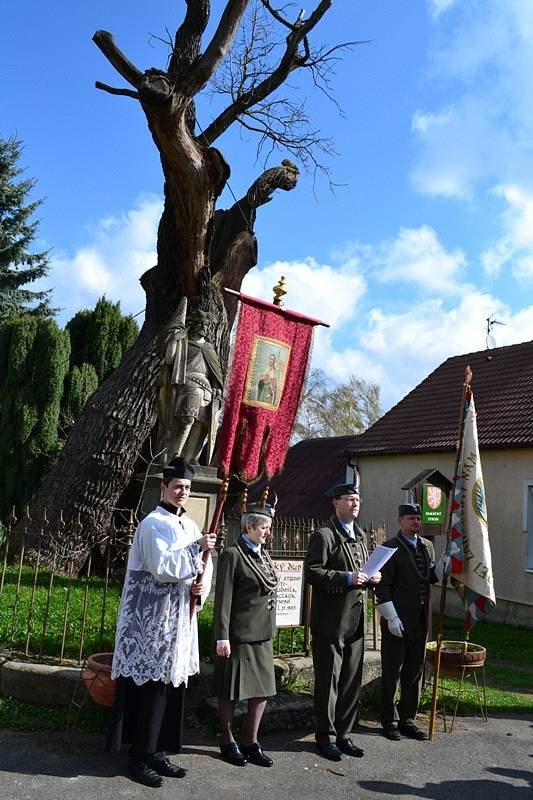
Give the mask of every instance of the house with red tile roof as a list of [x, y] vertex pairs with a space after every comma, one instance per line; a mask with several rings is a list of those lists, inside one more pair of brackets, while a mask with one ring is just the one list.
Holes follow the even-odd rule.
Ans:
[[[299, 441], [289, 449], [283, 471], [271, 481], [271, 489], [277, 493], [278, 499], [275, 515], [279, 518], [312, 519], [319, 521], [327, 520], [332, 514], [332, 500], [325, 494], [332, 486], [352, 480], [354, 474], [346, 462], [346, 450], [354, 446], [357, 436], [339, 436]], [[255, 494], [260, 497], [260, 491], [256, 490]]]
[[[382, 517], [389, 533], [396, 532], [397, 505], [410, 497], [408, 486], [413, 477], [429, 468], [438, 470], [451, 481], [453, 475], [465, 367], [470, 364], [473, 375], [472, 386], [476, 408], [480, 451], [485, 487], [497, 606], [490, 618], [533, 626], [533, 341], [525, 343], [451, 357], [445, 361], [370, 428], [346, 445], [345, 462], [357, 470], [363, 499], [360, 521], [363, 525]], [[445, 549], [444, 536], [436, 536], [435, 543], [437, 555]]]

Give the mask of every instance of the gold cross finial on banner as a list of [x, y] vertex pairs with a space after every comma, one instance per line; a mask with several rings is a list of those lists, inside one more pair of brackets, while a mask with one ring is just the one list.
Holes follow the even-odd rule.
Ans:
[[286, 286], [285, 277], [282, 275], [279, 281], [273, 288], [274, 297], [273, 304], [277, 306], [282, 306], [282, 299], [287, 293], [285, 286]]

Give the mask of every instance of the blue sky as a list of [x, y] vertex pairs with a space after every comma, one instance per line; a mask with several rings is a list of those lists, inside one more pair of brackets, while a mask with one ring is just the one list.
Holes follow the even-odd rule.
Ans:
[[[333, 138], [338, 155], [329, 162], [339, 188], [332, 195], [326, 181], [302, 175], [296, 191], [279, 194], [257, 214], [260, 266], [246, 279], [244, 290], [268, 298], [279, 275], [286, 274], [289, 292], [286, 305], [325, 319], [333, 327], [317, 331], [313, 360], [337, 381], [353, 373], [381, 384], [384, 407], [390, 407], [448, 356], [485, 347], [485, 318], [492, 313], [507, 324], [494, 330], [499, 346], [533, 339], [533, 0], [336, 0], [314, 35], [314, 42], [366, 41], [345, 55], [334, 80], [335, 95], [346, 116], [305, 81], [290, 80], [323, 133]], [[165, 65], [166, 49], [149, 35], [177, 29], [185, 3], [162, 0], [149, 6], [136, 0], [98, 0], [74, 6], [64, 0], [41, 3], [20, 0], [4, 10], [1, 43], [3, 79], [0, 85], [0, 137], [16, 134], [25, 142], [23, 161], [29, 175], [38, 179], [36, 195], [47, 198], [41, 210], [40, 244], [53, 249], [50, 279], [62, 323], [80, 308], [91, 307], [103, 292], [133, 314], [144, 308], [137, 276], [154, 263], [155, 235], [160, 211], [162, 179], [159, 161], [137, 103], [97, 91], [93, 81], [124, 85], [90, 39], [99, 27], [113, 32], [120, 47], [140, 69]], [[232, 166], [231, 187], [239, 197], [263, 168], [255, 159], [255, 146], [234, 130], [217, 141]], [[215, 111], [207, 97], [199, 103], [199, 120], [205, 128]], [[213, 17], [224, 3], [213, 1]], [[286, 155], [280, 152], [270, 161], [277, 164]], [[233, 202], [226, 191], [221, 205]]]

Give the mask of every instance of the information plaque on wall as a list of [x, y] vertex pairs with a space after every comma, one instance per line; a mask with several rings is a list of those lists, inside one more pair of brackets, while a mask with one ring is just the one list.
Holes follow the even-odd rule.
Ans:
[[274, 565], [278, 578], [276, 620], [276, 627], [291, 627], [303, 625], [304, 580], [303, 571], [303, 561], [291, 560], [274, 560]]

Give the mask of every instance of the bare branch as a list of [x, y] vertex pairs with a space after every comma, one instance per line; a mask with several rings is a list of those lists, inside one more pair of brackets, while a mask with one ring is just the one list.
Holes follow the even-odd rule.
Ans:
[[[257, 147], [257, 157], [266, 163], [275, 149], [288, 151], [303, 164], [307, 171], [314, 172], [321, 171], [329, 177], [330, 173], [319, 157], [320, 152], [328, 157], [336, 154], [332, 140], [321, 136], [319, 130], [307, 130], [304, 124], [302, 131], [298, 131], [299, 124], [297, 115], [298, 109], [294, 107], [295, 116], [281, 120], [282, 126], [274, 128], [271, 123], [268, 115], [262, 116], [255, 112], [244, 115], [239, 121], [243, 128], [260, 136]], [[280, 122], [279, 117], [275, 122]], [[263, 158], [263, 152], [267, 153]]]
[[99, 81], [95, 81], [95, 86], [96, 88], [111, 94], [116, 95], [127, 96], [137, 100], [139, 100], [139, 94], [132, 90], [124, 88], [115, 88], [103, 83]]
[[173, 45], [171, 41], [171, 55], [168, 68], [169, 73], [177, 79], [183, 72], [198, 56], [200, 52], [201, 38], [209, 21], [210, 7], [209, 0], [186, 0], [187, 10], [185, 17], [175, 36]]
[[234, 122], [251, 107], [265, 99], [283, 84], [290, 73], [306, 63], [306, 55], [298, 53], [300, 44], [317, 24], [331, 6], [332, 0], [321, 0], [307, 21], [294, 26], [286, 40], [286, 48], [278, 64], [266, 78], [243, 93], [210, 124], [203, 134], [203, 141], [210, 145]]
[[[266, 8], [271, 15], [280, 23], [292, 31], [296, 28], [296, 23], [291, 23], [282, 15], [280, 11], [273, 9], [269, 1], [270, 0], [261, 0], [262, 5]], [[297, 20], [297, 22], [302, 18], [303, 12], [301, 11]]]
[[142, 79], [143, 75], [129, 60], [116, 45], [112, 35], [108, 31], [99, 30], [93, 35], [93, 40], [97, 46], [108, 60], [122, 77], [129, 83], [137, 88]]
[[221, 17], [216, 31], [211, 41], [202, 56], [194, 62], [179, 85], [180, 92], [186, 96], [192, 97], [203, 89], [229, 51], [234, 41], [236, 34], [249, 0], [228, 0], [227, 4]]

